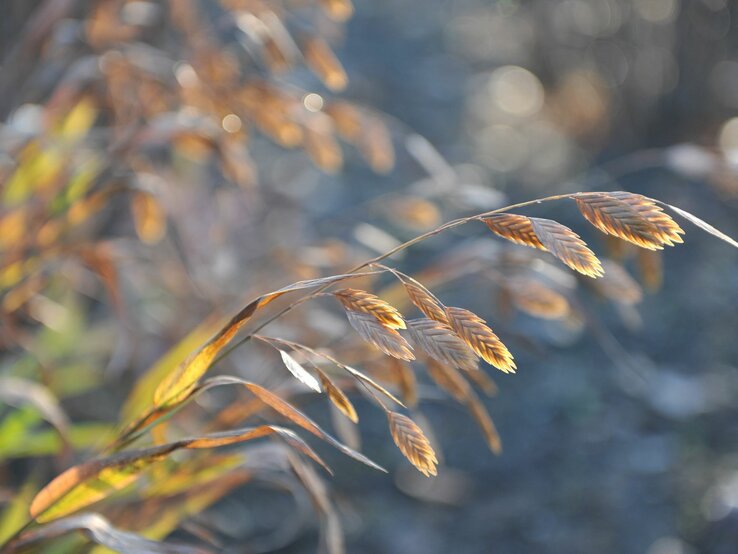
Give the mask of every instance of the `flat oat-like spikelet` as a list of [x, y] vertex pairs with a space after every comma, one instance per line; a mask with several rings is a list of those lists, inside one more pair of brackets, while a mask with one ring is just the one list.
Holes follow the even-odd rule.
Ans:
[[603, 296], [615, 302], [628, 305], [634, 305], [640, 302], [643, 297], [643, 291], [638, 283], [626, 270], [623, 266], [615, 262], [608, 260], [604, 260], [606, 271], [605, 277], [593, 284], [594, 288]]
[[354, 310], [346, 310], [347, 317], [351, 325], [364, 339], [377, 347], [386, 354], [396, 358], [409, 361], [415, 359], [411, 347], [403, 337], [395, 330], [382, 325], [371, 313], [352, 311]]
[[317, 373], [329, 399], [338, 410], [350, 420], [354, 423], [358, 423], [358, 416], [353, 405], [345, 394], [322, 370]]
[[537, 218], [530, 218], [535, 233], [546, 249], [572, 269], [590, 277], [596, 278], [603, 276], [603, 270], [600, 262], [596, 256], [579, 237], [576, 233], [567, 227], [553, 220]]
[[394, 307], [378, 297], [365, 291], [351, 288], [346, 288], [335, 292], [334, 294], [344, 307], [348, 311], [360, 312], [370, 314], [376, 318], [382, 325], [390, 329], [405, 329], [406, 325], [401, 313]]
[[466, 403], [472, 394], [471, 387], [461, 374], [455, 369], [445, 364], [429, 359], [426, 364], [426, 369], [428, 374], [439, 387], [447, 392], [457, 401], [461, 403]]
[[613, 235], [643, 248], [651, 250], [660, 250], [665, 245], [673, 246], [674, 244], [683, 242], [680, 235], [684, 233], [677, 223], [650, 199], [640, 195], [620, 191], [608, 193], [603, 192], [581, 193], [574, 197], [580, 211], [589, 222], [605, 234]]
[[517, 244], [524, 245], [543, 250], [547, 250], [539, 239], [535, 232], [530, 218], [526, 216], [506, 213], [502, 213], [483, 218], [484, 223], [496, 234]]
[[664, 244], [672, 246], [676, 243], [681, 244], [683, 240], [680, 235], [686, 234], [681, 227], [652, 200], [642, 195], [621, 191], [616, 191], [609, 194], [627, 203], [645, 219], [658, 228], [659, 232], [658, 238]]
[[529, 217], [515, 214], [497, 214], [484, 218], [484, 222], [494, 233], [515, 243], [528, 246], [549, 252], [558, 258], [569, 267], [585, 275], [595, 278], [602, 275], [602, 267], [596, 256], [579, 237], [576, 233], [567, 227], [553, 220]]
[[491, 365], [506, 373], [514, 373], [516, 368], [512, 355], [495, 333], [490, 329], [480, 317], [466, 309], [455, 307], [447, 307], [446, 311], [451, 327], [466, 343], [473, 351]]
[[478, 370], [477, 356], [470, 349], [464, 341], [457, 336], [449, 325], [426, 318], [420, 318], [407, 321], [409, 331], [413, 341], [435, 360], [452, 367], [471, 371]]
[[524, 279], [512, 279], [505, 286], [509, 292], [513, 302], [518, 309], [532, 316], [547, 319], [562, 319], [570, 313], [570, 306], [566, 297], [536, 280], [522, 278]]
[[427, 438], [418, 425], [409, 418], [399, 413], [389, 411], [387, 413], [389, 424], [389, 428], [394, 441], [404, 456], [422, 473], [427, 476], [433, 475], [437, 475], [436, 466], [438, 462], [436, 455]]
[[444, 323], [448, 323], [447, 317], [444, 308], [431, 292], [417, 281], [401, 274], [400, 278], [411, 301], [418, 309], [430, 319]]

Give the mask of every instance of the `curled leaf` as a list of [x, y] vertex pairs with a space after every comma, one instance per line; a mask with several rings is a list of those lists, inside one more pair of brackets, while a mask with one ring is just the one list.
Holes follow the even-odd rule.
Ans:
[[311, 389], [319, 393], [322, 392], [320, 385], [317, 380], [288, 353], [280, 349], [279, 351], [285, 366], [290, 372], [296, 378]]

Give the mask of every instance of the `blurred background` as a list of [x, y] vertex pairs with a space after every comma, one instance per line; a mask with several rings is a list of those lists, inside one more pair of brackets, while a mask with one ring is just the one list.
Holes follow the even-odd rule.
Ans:
[[[0, 498], [5, 503], [94, 452], [95, 442], [114, 423], [130, 389], [161, 356], [189, 334], [191, 351], [209, 334], [201, 324], [214, 314], [228, 315], [251, 297], [297, 280], [337, 273], [455, 217], [548, 195], [583, 190], [626, 190], [651, 196], [692, 212], [735, 238], [738, 232], [738, 4], [725, 0], [376, 0], [351, 4], [344, 0], [173, 0], [166, 2], [107, 0], [3, 0], [0, 16], [1, 329], [3, 387], [34, 381], [59, 400], [72, 447], [66, 450], [25, 394], [0, 395]], [[391, 262], [425, 282], [446, 304], [469, 307], [489, 321], [519, 361], [517, 375], [492, 374], [500, 393], [485, 402], [503, 438], [503, 455], [493, 456], [469, 416], [416, 367], [419, 403], [413, 412], [443, 456], [437, 479], [426, 479], [405, 462], [389, 439], [384, 416], [359, 395], [351, 395], [362, 417], [359, 429], [335, 432], [391, 471], [386, 476], [326, 451], [336, 476], [326, 480], [352, 553], [584, 552], [668, 554], [733, 553], [738, 546], [738, 251], [684, 221], [685, 244], [655, 256], [594, 234], [569, 203], [553, 203], [524, 212], [563, 222], [578, 232], [607, 263], [608, 276], [597, 282], [573, 276], [550, 258], [498, 240], [480, 226], [465, 226], [420, 244]], [[238, 488], [172, 532], [177, 539], [212, 537], [245, 551], [315, 552], [319, 540], [318, 519], [304, 502], [295, 509], [268, 479]], [[319, 302], [268, 330], [298, 336], [316, 347], [339, 342], [347, 327], [335, 305]], [[221, 370], [278, 385], [270, 351], [250, 346], [229, 356]], [[207, 397], [170, 432], [198, 430], [234, 399]], [[326, 427], [338, 424], [325, 403], [305, 396], [300, 405]]]

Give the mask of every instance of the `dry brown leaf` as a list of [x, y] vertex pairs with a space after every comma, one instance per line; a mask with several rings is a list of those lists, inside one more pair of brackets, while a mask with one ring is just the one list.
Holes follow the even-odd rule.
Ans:
[[273, 393], [264, 388], [252, 383], [240, 382], [245, 386], [255, 395], [266, 404], [285, 417], [313, 434], [324, 440], [345, 454], [369, 466], [382, 471], [386, 471], [366, 457], [341, 443], [327, 433], [309, 418], [290, 404]]
[[352, 326], [362, 337], [366, 341], [374, 345], [386, 354], [397, 358], [409, 361], [415, 359], [412, 348], [402, 336], [396, 330], [383, 326], [371, 313], [358, 312], [351, 310], [347, 310], [346, 313], [349, 321]]
[[[304, 441], [291, 430], [271, 425], [262, 426], [209, 434], [200, 437], [183, 439], [145, 449], [124, 452], [105, 458], [90, 460], [64, 471], [43, 488], [34, 498], [30, 507], [30, 514], [40, 522], [47, 522], [62, 517], [103, 499], [133, 483], [148, 466], [163, 459], [176, 450], [212, 448], [243, 442], [269, 435], [277, 435], [298, 451], [308, 456], [322, 466], [330, 473], [328, 466]], [[368, 459], [340, 444], [304, 416], [306, 423], [301, 425], [349, 455], [362, 461]], [[247, 385], [261, 400], [267, 403], [261, 395]], [[290, 420], [298, 422], [299, 417], [295, 415]], [[370, 466], [380, 468], [369, 461]], [[316, 429], [311, 431], [310, 424]]]
[[514, 373], [516, 368], [513, 357], [506, 347], [497, 336], [485, 323], [480, 317], [466, 309], [454, 307], [447, 307], [446, 312], [450, 324], [453, 329], [466, 343], [473, 351], [488, 363], [506, 373]]
[[394, 307], [378, 297], [365, 291], [351, 288], [346, 288], [335, 292], [334, 294], [346, 310], [371, 314], [383, 325], [391, 329], [405, 329], [406, 325], [401, 313]]
[[437, 474], [436, 466], [438, 462], [436, 455], [430, 443], [424, 433], [411, 419], [404, 415], [396, 412], [387, 411], [390, 431], [394, 441], [404, 456], [422, 473], [427, 476], [433, 475]]
[[321, 517], [321, 537], [322, 551], [328, 554], [344, 554], [345, 550], [343, 533], [339, 518], [332, 503], [325, 484], [315, 471], [296, 456], [291, 456], [288, 458], [293, 470], [309, 494]]
[[446, 324], [426, 318], [420, 318], [407, 321], [409, 331], [413, 341], [435, 360], [453, 367], [471, 371], [478, 369], [477, 357], [469, 348], [464, 341], [457, 336], [451, 327]]
[[605, 234], [613, 235], [644, 248], [652, 250], [662, 249], [664, 245], [672, 245], [683, 242], [680, 236], [684, 231], [650, 199], [640, 195], [619, 191], [610, 193], [601, 192], [579, 193], [574, 198], [581, 212], [590, 223]]

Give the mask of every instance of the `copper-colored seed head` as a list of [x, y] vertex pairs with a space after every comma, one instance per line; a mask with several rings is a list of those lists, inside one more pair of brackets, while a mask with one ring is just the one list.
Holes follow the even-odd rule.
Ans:
[[390, 431], [394, 441], [404, 456], [422, 473], [427, 476], [433, 475], [437, 475], [436, 465], [438, 464], [438, 460], [434, 451], [425, 435], [418, 425], [406, 416], [395, 412], [388, 412], [388, 418]]
[[516, 368], [513, 357], [507, 348], [492, 330], [486, 325], [484, 320], [475, 314], [463, 308], [447, 307], [446, 311], [451, 327], [466, 343], [474, 352], [487, 362], [505, 373], [514, 373]]

